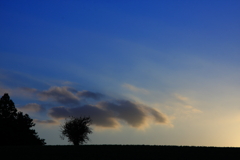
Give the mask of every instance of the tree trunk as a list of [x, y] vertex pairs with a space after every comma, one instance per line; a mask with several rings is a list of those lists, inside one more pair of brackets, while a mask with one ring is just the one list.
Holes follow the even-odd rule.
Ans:
[[74, 146], [79, 146], [79, 142], [75, 141], [73, 142]]

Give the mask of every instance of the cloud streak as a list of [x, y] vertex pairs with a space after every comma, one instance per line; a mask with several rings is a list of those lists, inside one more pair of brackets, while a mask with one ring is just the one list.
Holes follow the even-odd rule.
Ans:
[[[84, 90], [82, 91], [77, 91], [76, 89], [69, 87], [65, 86], [61, 87], [54, 86], [44, 91], [38, 91], [38, 96], [40, 100], [45, 101], [51, 100], [52, 101], [57, 102], [64, 105], [72, 105], [74, 106], [79, 105], [82, 100], [90, 99], [97, 100], [95, 101], [100, 100], [100, 99], [106, 97], [102, 94]], [[32, 92], [33, 89], [29, 89], [25, 91]]]
[[69, 90], [69, 87], [59, 87], [55, 86], [53, 87], [52, 87], [48, 90], [43, 91], [38, 94], [41, 100], [45, 101], [46, 100], [50, 99], [54, 101], [58, 102], [65, 105], [75, 105], [79, 104], [79, 98], [73, 93]]
[[34, 93], [37, 91], [37, 90], [38, 89], [26, 87], [22, 87], [19, 89], [25, 92]]
[[128, 84], [124, 83], [126, 84], [121, 85], [131, 91], [144, 94], [150, 94], [148, 93], [150, 92], [145, 89], [136, 87], [132, 85]]

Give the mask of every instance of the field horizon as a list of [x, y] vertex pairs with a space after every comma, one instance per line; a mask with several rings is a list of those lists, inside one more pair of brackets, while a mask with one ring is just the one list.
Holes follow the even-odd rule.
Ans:
[[162, 158], [167, 159], [214, 159], [218, 158], [225, 159], [235, 159], [240, 152], [240, 147], [225, 147], [203, 146], [182, 146], [158, 145], [132, 145], [96, 144], [85, 144], [80, 146], [66, 145], [56, 145], [34, 146], [1, 146], [0, 149], [4, 155], [11, 159], [21, 158], [28, 159], [72, 159], [133, 159], [158, 159]]

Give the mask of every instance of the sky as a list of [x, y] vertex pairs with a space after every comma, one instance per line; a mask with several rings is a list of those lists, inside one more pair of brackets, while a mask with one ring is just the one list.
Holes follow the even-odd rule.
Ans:
[[127, 0], [115, 1], [103, 0], [99, 1], [73, 0], [43, 0], [39, 1], [25, 0], [0, 0], [0, 96], [7, 92], [18, 110], [30, 116], [36, 125], [34, 128], [40, 137], [44, 139], [47, 145], [69, 145], [68, 139], [60, 139], [60, 126], [68, 116], [90, 116], [93, 121], [91, 126], [93, 133], [89, 135], [90, 141], [86, 144], [130, 144], [163, 145], [216, 146], [240, 147], [240, 22], [240, 0], [203, 0], [199, 1], [185, 0], [150, 0]]

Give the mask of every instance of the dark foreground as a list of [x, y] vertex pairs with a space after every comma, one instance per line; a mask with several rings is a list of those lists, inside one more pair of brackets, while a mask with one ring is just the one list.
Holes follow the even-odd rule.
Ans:
[[129, 159], [135, 160], [140, 159], [148, 160], [151, 159], [186, 159], [184, 160], [191, 159], [239, 159], [240, 153], [240, 148], [210, 147], [202, 147], [180, 146], [159, 146], [137, 145], [85, 145], [76, 147], [72, 146], [44, 146], [40, 147], [36, 146], [28, 147], [30, 146], [0, 146], [0, 153], [2, 158], [5, 157], [4, 159], [15, 159], [48, 160], [75, 160], [102, 159], [104, 160], [109, 159], [113, 160], [120, 159], [124, 160]]

